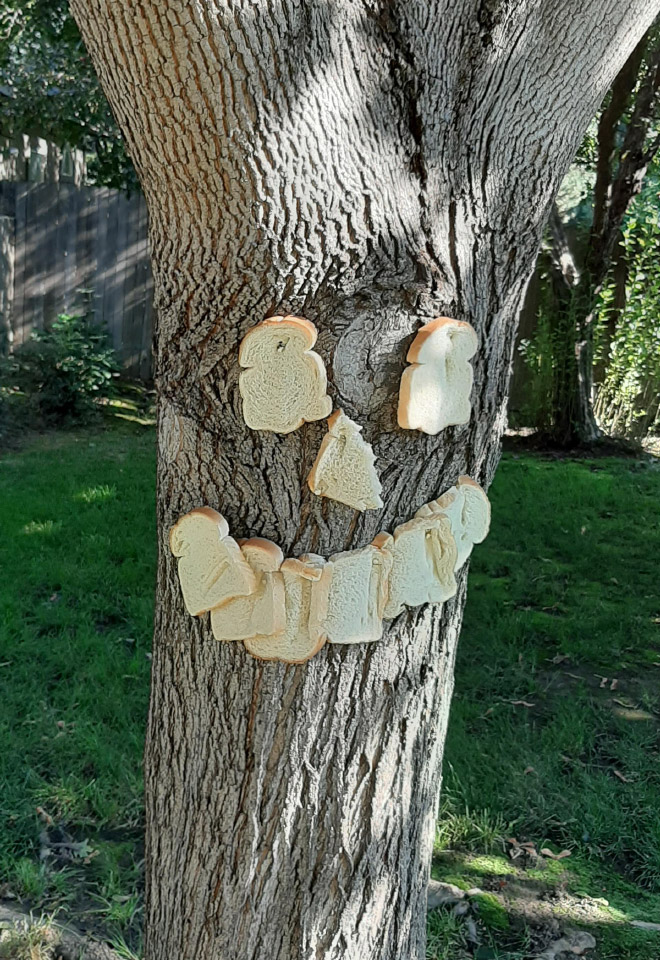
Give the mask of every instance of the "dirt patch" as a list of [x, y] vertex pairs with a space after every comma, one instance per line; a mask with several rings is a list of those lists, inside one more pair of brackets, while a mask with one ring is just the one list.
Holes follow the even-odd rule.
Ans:
[[120, 954], [104, 943], [96, 941], [69, 927], [60, 926], [50, 919], [41, 918], [37, 920], [17, 909], [0, 903], [0, 956], [5, 956], [1, 949], [5, 947], [13, 949], [7, 956], [29, 956], [39, 960], [100, 960], [121, 960]]

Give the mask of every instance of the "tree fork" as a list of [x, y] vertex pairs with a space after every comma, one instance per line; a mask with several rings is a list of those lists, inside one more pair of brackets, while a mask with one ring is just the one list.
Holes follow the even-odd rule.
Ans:
[[[289, 557], [310, 549], [324, 555], [367, 544], [380, 529], [391, 529], [467, 473], [488, 485], [497, 463], [517, 316], [551, 201], [588, 122], [613, 77], [658, 10], [649, 0], [561, 0], [518, 5], [471, 0], [385, 4], [371, 0], [226, 2], [218, 0], [71, 0], [71, 6], [130, 150], [147, 199], [158, 318], [155, 347], [158, 395], [158, 515], [160, 548], [151, 704], [146, 754], [147, 855], [146, 960], [322, 960], [420, 960], [424, 956], [426, 896], [444, 742], [465, 587], [442, 609], [413, 610], [393, 621], [380, 644], [325, 648], [309, 663], [297, 667], [255, 661], [237, 644], [217, 644], [205, 619], [193, 621], [184, 611], [166, 533], [178, 516], [203, 502], [222, 510], [235, 536], [265, 536], [278, 542]], [[304, 482], [325, 429], [310, 423], [288, 437], [248, 431], [241, 417], [236, 349], [247, 329], [266, 316], [289, 311], [315, 322], [335, 404], [360, 424], [377, 457], [385, 508], [360, 514], [311, 494]], [[479, 334], [471, 424], [430, 437], [397, 429], [397, 394], [407, 348], [420, 323], [441, 313], [469, 321]]]

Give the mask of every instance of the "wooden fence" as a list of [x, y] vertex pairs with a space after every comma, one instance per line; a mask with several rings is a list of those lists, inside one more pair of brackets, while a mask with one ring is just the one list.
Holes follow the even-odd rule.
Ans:
[[147, 214], [144, 198], [137, 194], [128, 197], [122, 192], [107, 188], [79, 187], [64, 183], [30, 183], [0, 182], [0, 347], [3, 336], [16, 349], [29, 338], [31, 331], [48, 325], [58, 314], [80, 312], [90, 303], [97, 324], [104, 326], [126, 372], [147, 380], [151, 373], [151, 345], [153, 320], [152, 283], [147, 244]]

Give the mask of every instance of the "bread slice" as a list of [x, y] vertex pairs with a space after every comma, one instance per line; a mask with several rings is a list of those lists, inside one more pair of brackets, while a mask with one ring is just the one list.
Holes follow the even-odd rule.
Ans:
[[424, 603], [442, 603], [454, 595], [457, 588], [454, 572], [457, 551], [449, 519], [440, 513], [426, 517], [414, 518], [394, 530], [393, 561], [389, 579], [389, 594], [384, 613], [385, 618], [392, 618], [400, 614], [405, 606], [418, 606]]
[[283, 576], [279, 571], [284, 559], [280, 546], [261, 537], [237, 541], [242, 553], [254, 573], [257, 585], [254, 593], [228, 601], [221, 606], [211, 610], [211, 625], [214, 637], [220, 641], [244, 640], [260, 635], [271, 636], [283, 633], [286, 625], [285, 593]]
[[276, 660], [292, 663], [302, 663], [316, 654], [326, 642], [327, 637], [318, 627], [318, 620], [310, 623], [310, 613], [313, 601], [315, 610], [320, 612], [321, 619], [325, 614], [331, 577], [331, 568], [322, 557], [309, 553], [297, 559], [286, 559], [281, 567], [285, 591], [286, 625], [282, 634], [270, 637], [257, 636], [244, 640], [244, 645], [250, 654], [264, 660]]
[[434, 435], [448, 426], [468, 423], [471, 411], [470, 396], [473, 383], [473, 370], [469, 361], [476, 351], [478, 344], [476, 333], [470, 324], [443, 317], [428, 322], [418, 333], [407, 354], [407, 359], [411, 366], [404, 371], [401, 379], [398, 410], [398, 424], [404, 429], [418, 430]]
[[336, 500], [357, 510], [376, 509], [382, 508], [381, 485], [375, 469], [375, 459], [371, 446], [360, 436], [362, 428], [343, 413], [341, 409], [334, 412], [328, 419], [328, 432], [322, 442], [314, 464], [308, 477], [308, 484], [313, 493]]
[[336, 554], [328, 560], [332, 568], [332, 575], [325, 617], [320, 617], [315, 607], [313, 598], [310, 622], [319, 622], [330, 643], [353, 643], [377, 641], [382, 637], [382, 619], [387, 597], [389, 574], [393, 560], [391, 548], [394, 539], [387, 534], [379, 534], [373, 543], [361, 549]]
[[178, 569], [185, 605], [190, 614], [198, 616], [239, 596], [246, 596], [256, 589], [256, 578], [235, 540], [230, 536], [226, 520], [214, 508], [202, 507], [193, 510], [184, 516], [170, 529], [170, 545], [172, 552], [178, 558]]
[[328, 416], [332, 409], [332, 402], [327, 393], [327, 378], [325, 368], [319, 355], [311, 350], [317, 340], [317, 330], [309, 320], [293, 316], [277, 316], [269, 318], [250, 329], [241, 342], [239, 353], [239, 365], [244, 368], [239, 377], [239, 387], [243, 401], [243, 416], [248, 427], [255, 430], [268, 430], [283, 434], [291, 433], [305, 422], [318, 420]]
[[491, 515], [490, 504], [487, 496], [479, 484], [467, 475], [459, 477], [457, 484], [439, 498], [422, 506], [416, 513], [416, 518], [443, 515], [449, 519], [457, 548], [456, 570], [463, 566], [470, 555], [475, 543], [481, 543], [488, 534]]

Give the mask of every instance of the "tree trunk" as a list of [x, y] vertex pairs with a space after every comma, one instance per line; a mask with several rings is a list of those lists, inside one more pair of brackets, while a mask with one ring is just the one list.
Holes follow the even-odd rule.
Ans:
[[[323, 555], [366, 544], [381, 528], [390, 530], [466, 472], [488, 485], [497, 463], [516, 317], [536, 254], [544, 218], [581, 135], [613, 76], [657, 10], [648, 0], [562, 0], [555, 3], [437, 2], [376, 3], [371, 0], [226, 2], [215, 0], [73, 0], [71, 4], [126, 139], [147, 197], [158, 316], [155, 349], [159, 397], [158, 470], [159, 572], [151, 705], [146, 756], [147, 852], [146, 960], [334, 960], [420, 960], [424, 956], [425, 902], [456, 647], [466, 587], [446, 607], [412, 610], [389, 625], [382, 642], [351, 647], [329, 646], [300, 667], [257, 662], [239, 644], [216, 644], [206, 621], [186, 615], [166, 534], [173, 521], [194, 506], [208, 504], [224, 513], [235, 536], [261, 535], [277, 541], [290, 557], [310, 549]], [[248, 430], [241, 416], [236, 348], [247, 329], [269, 314], [299, 313], [316, 323], [334, 402], [360, 423], [377, 456], [385, 508], [361, 514], [311, 494], [305, 482], [325, 428], [316, 422], [286, 436]], [[473, 323], [480, 337], [471, 423], [431, 437], [396, 427], [397, 394], [407, 348], [421, 322], [442, 313]]]

